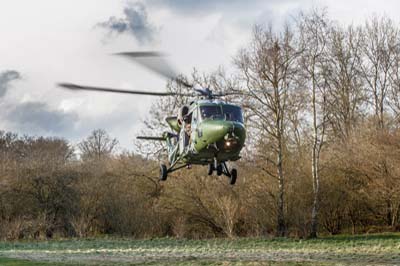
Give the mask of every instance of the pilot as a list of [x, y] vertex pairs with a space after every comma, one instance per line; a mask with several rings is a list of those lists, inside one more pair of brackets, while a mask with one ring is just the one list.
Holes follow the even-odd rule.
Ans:
[[[184, 134], [184, 145], [186, 150], [187, 150], [186, 147], [188, 147], [190, 145], [191, 141], [191, 126], [192, 114], [190, 114], [183, 117], [184, 124], [184, 128], [182, 130], [183, 136]], [[191, 169], [192, 165], [190, 164], [188, 164], [187, 167], [189, 169]]]
[[188, 113], [189, 111], [189, 107], [185, 105], [179, 110], [178, 117], [178, 123], [181, 127], [182, 125], [184, 121], [183, 121], [185, 117]]
[[184, 117], [185, 125], [185, 130], [186, 134], [190, 137], [191, 133], [191, 115], [187, 115]]
[[183, 152], [183, 150], [187, 145], [188, 147], [189, 142], [191, 127], [190, 122], [191, 124], [191, 116], [188, 116], [189, 111], [189, 107], [185, 105], [186, 106], [181, 107], [178, 114], [178, 123], [182, 129], [181, 130], [180, 137], [179, 137], [182, 142], [182, 147], [181, 152]]

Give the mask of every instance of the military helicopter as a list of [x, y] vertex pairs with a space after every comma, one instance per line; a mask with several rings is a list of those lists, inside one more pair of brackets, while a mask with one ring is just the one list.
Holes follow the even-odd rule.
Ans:
[[246, 132], [241, 107], [218, 99], [221, 97], [238, 93], [214, 93], [208, 88], [203, 88], [198, 85], [193, 85], [181, 80], [164, 58], [164, 54], [157, 52], [125, 52], [116, 54], [131, 59], [154, 72], [193, 90], [193, 93], [158, 92], [150, 91], [125, 90], [101, 87], [83, 86], [70, 83], [59, 83], [58, 86], [71, 90], [81, 90], [156, 96], [183, 96], [196, 98], [187, 105], [182, 106], [176, 116], [168, 116], [165, 120], [173, 132], [165, 132], [160, 136], [138, 136], [136, 139], [158, 141], [165, 141], [167, 149], [169, 166], [161, 163], [159, 179], [164, 182], [167, 178], [168, 174], [183, 168], [189, 168], [193, 165], [208, 165], [208, 175], [212, 175], [215, 171], [218, 176], [224, 175], [228, 177], [231, 185], [235, 184], [237, 177], [237, 168], [229, 169], [226, 162], [240, 159], [240, 153], [245, 144]]

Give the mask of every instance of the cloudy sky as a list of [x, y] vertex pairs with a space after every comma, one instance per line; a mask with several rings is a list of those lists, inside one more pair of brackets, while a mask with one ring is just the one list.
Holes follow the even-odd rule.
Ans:
[[343, 24], [358, 23], [375, 14], [389, 16], [399, 22], [400, 1], [392, 0], [379, 1], [374, 0], [216, 0], [59, 0], [0, 0], [0, 130], [14, 131], [22, 134], [56, 136], [63, 137], [75, 142], [88, 135], [93, 129], [102, 128], [119, 139], [122, 148], [130, 149], [135, 135], [141, 128], [153, 98], [144, 96], [132, 96], [82, 92], [69, 92], [55, 87], [56, 82], [65, 81], [88, 85], [108, 86], [129, 89], [162, 91], [165, 86], [165, 80], [128, 61], [111, 55], [116, 52], [158, 50], [166, 52], [180, 73], [189, 74], [194, 67], [202, 71], [211, 71], [222, 65], [228, 68], [237, 50], [248, 42], [252, 27], [256, 23], [271, 23], [279, 26], [301, 10], [307, 10], [314, 7], [327, 7], [330, 17]]

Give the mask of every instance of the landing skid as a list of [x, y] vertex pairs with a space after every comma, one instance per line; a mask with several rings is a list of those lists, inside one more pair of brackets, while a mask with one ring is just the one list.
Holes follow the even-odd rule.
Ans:
[[220, 176], [223, 174], [229, 178], [229, 182], [232, 186], [233, 185], [236, 183], [237, 175], [237, 171], [234, 167], [230, 172], [226, 164], [226, 162], [219, 163], [215, 160], [213, 164], [210, 163], [208, 166], [208, 175], [212, 175], [215, 170], [218, 176]]
[[166, 181], [168, 174], [183, 168], [191, 166], [189, 165], [191, 164], [184, 164], [176, 167], [175, 168], [176, 164], [171, 166], [172, 167], [166, 168], [168, 167], [164, 164], [161, 164], [160, 167], [160, 174], [159, 179], [162, 181]]
[[[216, 168], [213, 164], [209, 164], [208, 173], [208, 175], [212, 175], [213, 172], [216, 171], [218, 176], [220, 176], [223, 174], [229, 178], [229, 182], [232, 186], [236, 183], [237, 175], [237, 170], [233, 167], [230, 172], [225, 162], [221, 162], [223, 163], [216, 164]], [[177, 163], [176, 163], [167, 168], [166, 164], [161, 164], [160, 167], [160, 174], [159, 179], [162, 181], [166, 181], [168, 176], [168, 173], [171, 173], [180, 169], [191, 166], [191, 164], [185, 164], [177, 166], [176, 167]]]

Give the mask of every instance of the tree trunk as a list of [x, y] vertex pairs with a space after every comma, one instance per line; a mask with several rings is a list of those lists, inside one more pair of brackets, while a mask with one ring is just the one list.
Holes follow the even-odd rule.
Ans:
[[320, 146], [323, 143], [318, 143], [318, 129], [317, 120], [316, 97], [316, 86], [314, 76], [313, 77], [312, 99], [313, 119], [313, 136], [312, 159], [312, 170], [313, 192], [313, 203], [311, 219], [311, 228], [309, 238], [317, 238], [318, 222], [319, 198], [319, 189], [320, 185], [319, 174], [319, 154]]
[[277, 163], [278, 185], [278, 202], [277, 223], [277, 236], [280, 237], [284, 237], [286, 234], [286, 227], [284, 213], [284, 183], [283, 162], [283, 152], [282, 137], [279, 133], [278, 142], [278, 148]]
[[317, 238], [318, 222], [319, 200], [319, 184], [318, 163], [318, 159], [314, 157], [315, 155], [314, 156], [315, 151], [313, 149], [313, 167], [312, 171], [313, 179], [314, 190], [313, 188], [314, 195], [311, 220], [311, 225], [310, 238]]

